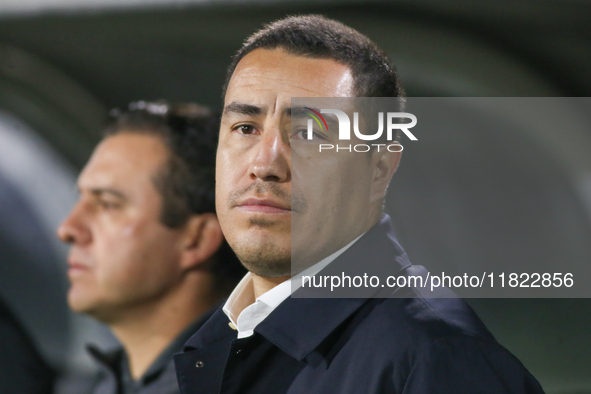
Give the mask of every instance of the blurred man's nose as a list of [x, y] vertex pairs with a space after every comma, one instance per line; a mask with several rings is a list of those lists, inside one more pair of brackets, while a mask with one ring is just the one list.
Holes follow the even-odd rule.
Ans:
[[78, 203], [72, 210], [69, 215], [60, 225], [57, 230], [57, 235], [60, 240], [66, 243], [73, 244], [87, 244], [91, 239], [91, 234], [87, 226], [82, 220], [83, 212], [83, 208], [81, 203]]
[[289, 142], [285, 135], [277, 128], [265, 131], [256, 147], [253, 159], [250, 164], [250, 176], [252, 180], [259, 180], [271, 182], [277, 182], [281, 183], [290, 181], [291, 173], [291, 162]]

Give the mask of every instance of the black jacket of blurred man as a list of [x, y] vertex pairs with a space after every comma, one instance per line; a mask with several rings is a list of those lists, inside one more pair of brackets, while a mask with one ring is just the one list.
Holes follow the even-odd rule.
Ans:
[[71, 284], [68, 295], [69, 305], [74, 311], [87, 314], [107, 324], [123, 347], [105, 354], [92, 346], [89, 350], [102, 366], [102, 373], [94, 389], [95, 393], [108, 394], [147, 393], [170, 394], [178, 392], [171, 355], [179, 351], [186, 340], [209, 316], [209, 311], [220, 302], [245, 272], [225, 242], [214, 209], [214, 159], [219, 120], [209, 109], [193, 104], [170, 105], [164, 102], [140, 102], [130, 104], [128, 111], [114, 111], [103, 140], [97, 147], [78, 179], [79, 201], [57, 231], [60, 240], [71, 244], [68, 275]]
[[[299, 16], [274, 22], [252, 36], [238, 53], [229, 71], [217, 155], [216, 182], [216, 209], [225, 237], [249, 272], [223, 305], [185, 346], [185, 353], [175, 356], [179, 383], [184, 394], [210, 393], [337, 394], [516, 393], [542, 393], [542, 389], [521, 363], [497, 342], [466, 303], [458, 299], [421, 299], [420, 289], [410, 288], [390, 293], [393, 298], [291, 298], [292, 256], [297, 256], [310, 275], [334, 275], [358, 273], [376, 268], [396, 275], [425, 274], [424, 268], [412, 266], [393, 234], [388, 216], [382, 214], [384, 194], [400, 160], [400, 150], [373, 149], [371, 153], [325, 152], [318, 154], [319, 142], [332, 142], [337, 132], [314, 128], [311, 136], [305, 127], [292, 127], [291, 120], [299, 108], [292, 108], [292, 97], [404, 97], [393, 64], [368, 38], [340, 23], [317, 16]], [[294, 295], [309, 290], [302, 287]]]

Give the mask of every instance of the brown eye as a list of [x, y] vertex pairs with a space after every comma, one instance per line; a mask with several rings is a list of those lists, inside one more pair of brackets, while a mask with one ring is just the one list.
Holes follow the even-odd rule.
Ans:
[[249, 125], [241, 125], [236, 128], [236, 130], [242, 134], [247, 135], [253, 134], [256, 131], [253, 126]]
[[[299, 130], [296, 134], [296, 135], [298, 138], [299, 139], [307, 140], [309, 137], [309, 131], [306, 129], [302, 130]], [[316, 136], [315, 133], [312, 133], [313, 135], [312, 139], [313, 138]]]
[[297, 140], [309, 141], [316, 140], [316, 141], [321, 139], [323, 140], [326, 138], [323, 138], [321, 134], [312, 131], [312, 137], [313, 138], [309, 139], [309, 131], [306, 129], [301, 129], [299, 130], [298, 130], [293, 134], [292, 139]]

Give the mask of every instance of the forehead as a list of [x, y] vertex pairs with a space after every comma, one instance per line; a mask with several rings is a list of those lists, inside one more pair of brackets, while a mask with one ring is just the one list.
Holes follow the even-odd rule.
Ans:
[[238, 64], [229, 83], [225, 100], [227, 104], [238, 98], [249, 98], [253, 104], [267, 104], [272, 100], [284, 106], [289, 104], [291, 97], [348, 97], [353, 96], [353, 77], [350, 68], [331, 59], [317, 59], [291, 54], [281, 49], [274, 50], [256, 49], [245, 56]]
[[156, 136], [123, 131], [119, 134], [105, 138], [96, 148], [91, 158], [80, 175], [79, 180], [80, 187], [97, 187], [118, 184], [122, 186], [144, 180], [149, 180], [155, 172], [166, 160], [168, 153], [167, 149], [161, 138]]

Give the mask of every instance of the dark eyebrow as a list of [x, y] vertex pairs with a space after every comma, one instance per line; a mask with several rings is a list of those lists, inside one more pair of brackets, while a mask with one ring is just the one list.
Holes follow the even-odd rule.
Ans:
[[[300, 106], [300, 107], [291, 107], [291, 113], [295, 118], [300, 117], [304, 117], [309, 115], [311, 111], [309, 110], [311, 109], [321, 114], [321, 109], [314, 107], [305, 107]], [[338, 120], [334, 114], [326, 113], [321, 115], [327, 123], [329, 130], [338, 130], [339, 125]]]
[[236, 102], [231, 103], [224, 108], [223, 115], [227, 115], [231, 113], [252, 116], [257, 116], [263, 114], [264, 108], [249, 104], [234, 101]]
[[109, 194], [119, 198], [122, 199], [126, 199], [126, 196], [121, 192], [117, 190], [108, 188], [92, 188], [94, 189], [90, 189], [90, 193], [95, 197], [99, 197], [105, 194]]
[[[310, 111], [306, 108], [310, 108], [311, 107], [305, 107], [299, 106], [297, 107], [293, 107], [289, 108], [283, 111], [285, 112], [289, 112], [289, 115], [300, 116], [306, 116]], [[319, 113], [320, 109], [315, 108], [311, 108]]]

